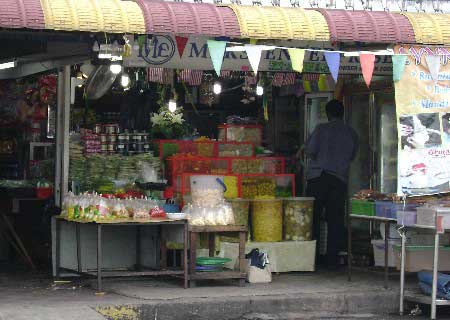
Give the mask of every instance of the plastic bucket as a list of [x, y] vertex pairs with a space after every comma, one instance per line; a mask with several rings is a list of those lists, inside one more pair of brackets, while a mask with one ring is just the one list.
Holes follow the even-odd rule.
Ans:
[[289, 241], [308, 241], [312, 239], [312, 226], [313, 220], [314, 198], [310, 197], [300, 198], [288, 198], [284, 199], [283, 222], [283, 239]]
[[252, 233], [254, 241], [259, 242], [277, 242], [282, 240], [282, 224], [283, 204], [283, 200], [272, 199], [264, 200], [252, 200], [251, 211]]

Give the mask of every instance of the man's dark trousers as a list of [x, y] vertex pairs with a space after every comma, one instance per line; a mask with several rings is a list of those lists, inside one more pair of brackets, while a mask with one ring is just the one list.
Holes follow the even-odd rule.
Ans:
[[[345, 204], [347, 193], [347, 185], [344, 181], [329, 173], [323, 172], [320, 177], [308, 180], [307, 189], [307, 195], [315, 198], [314, 207], [313, 230], [313, 235], [316, 242], [316, 257], [320, 256], [319, 248], [320, 238], [320, 217], [325, 208], [325, 214], [328, 230], [326, 264], [329, 266], [336, 266], [338, 261], [337, 256], [338, 252], [344, 248], [345, 236], [344, 220], [345, 216]], [[317, 257], [315, 262], [318, 262]]]

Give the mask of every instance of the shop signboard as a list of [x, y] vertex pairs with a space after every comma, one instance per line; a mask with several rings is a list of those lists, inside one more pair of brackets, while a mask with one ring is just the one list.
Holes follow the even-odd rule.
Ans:
[[[395, 95], [397, 120], [399, 140], [398, 149], [398, 193], [408, 195], [420, 195], [450, 192], [450, 57], [450, 51], [445, 48], [432, 48], [413, 46], [400, 46], [395, 48], [395, 53], [407, 54], [405, 69], [400, 80], [395, 82]], [[434, 82], [427, 56], [440, 55], [440, 70]]]
[[[213, 70], [211, 59], [207, 47], [207, 38], [197, 37], [190, 37], [183, 51], [179, 51], [174, 37], [169, 35], [156, 35], [149, 39], [147, 38], [138, 50], [133, 50], [131, 56], [124, 59], [124, 65], [131, 67], [157, 67], [177, 69], [209, 70]], [[259, 68], [260, 71], [292, 71], [289, 55], [286, 49], [278, 49], [267, 51], [263, 51]], [[306, 51], [305, 55], [303, 72], [308, 73], [329, 73], [328, 67], [324, 56], [323, 51]], [[250, 71], [251, 69], [246, 53], [241, 51], [236, 51], [232, 52], [225, 52], [222, 70], [239, 71]], [[339, 74], [361, 74], [361, 69], [358, 57], [346, 57], [342, 56]], [[388, 75], [392, 74], [392, 65], [390, 56], [376, 56], [376, 64], [374, 74], [379, 75]], [[331, 44], [327, 45], [308, 46], [308, 48], [320, 50], [333, 50]], [[291, 42], [289, 46], [294, 46]]]

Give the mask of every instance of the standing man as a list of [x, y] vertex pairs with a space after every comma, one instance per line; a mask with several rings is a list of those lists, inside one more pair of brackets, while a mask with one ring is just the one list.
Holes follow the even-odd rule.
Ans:
[[306, 174], [307, 182], [307, 195], [315, 198], [313, 225], [313, 234], [317, 243], [316, 257], [319, 257], [320, 227], [320, 219], [324, 208], [328, 228], [326, 266], [333, 268], [338, 266], [338, 252], [344, 247], [345, 233], [344, 223], [345, 215], [345, 203], [347, 195], [347, 185], [350, 163], [356, 156], [358, 141], [356, 132], [343, 122], [344, 112], [344, 106], [339, 100], [331, 100], [326, 105], [327, 123], [318, 125], [311, 135], [305, 146], [305, 154], [310, 159]]

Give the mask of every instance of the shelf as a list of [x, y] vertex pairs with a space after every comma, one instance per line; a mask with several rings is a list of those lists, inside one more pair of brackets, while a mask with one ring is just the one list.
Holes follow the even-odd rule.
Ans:
[[245, 279], [247, 274], [236, 271], [225, 271], [223, 272], [196, 272], [192, 274], [189, 275], [189, 279], [191, 280], [195, 280], [222, 279]]
[[[408, 293], [408, 294], [404, 296], [404, 300], [416, 303], [431, 305], [432, 300], [431, 297], [420, 293]], [[436, 305], [441, 306], [450, 305], [450, 300], [436, 299]]]
[[375, 216], [370, 216], [360, 215], [350, 214], [350, 218], [356, 219], [369, 220], [384, 222], [397, 222], [397, 219], [387, 218]]

